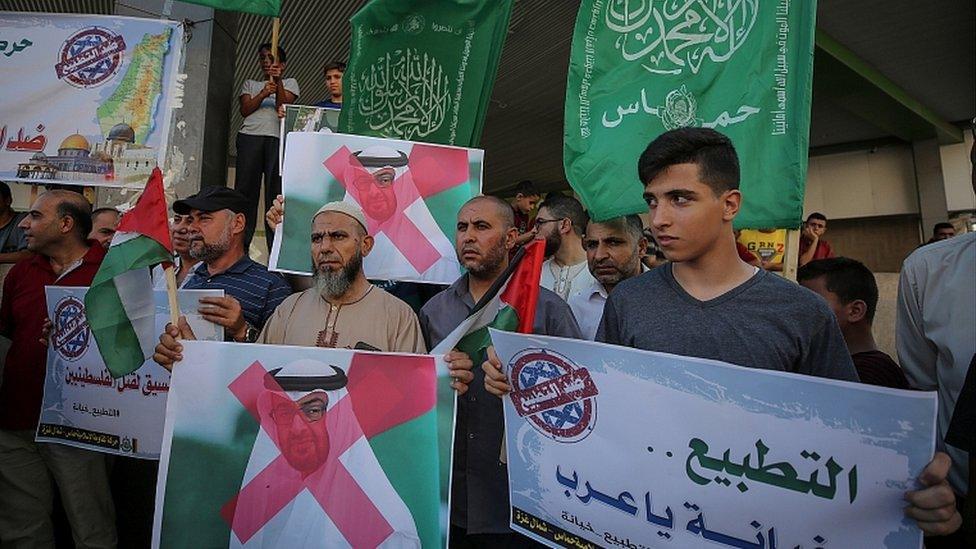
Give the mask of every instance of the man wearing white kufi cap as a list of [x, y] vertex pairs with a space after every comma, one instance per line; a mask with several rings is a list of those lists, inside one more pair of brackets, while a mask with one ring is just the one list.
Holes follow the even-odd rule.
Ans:
[[[344, 524], [348, 528], [369, 528], [368, 524], [357, 524], [356, 520], [367, 520], [348, 505], [330, 505], [323, 495], [336, 483], [339, 467], [328, 467], [328, 462], [341, 461], [341, 469], [365, 485], [376, 510], [393, 531], [378, 546], [392, 548], [420, 547], [420, 540], [410, 512], [385, 475], [349, 406], [338, 405], [347, 395], [346, 368], [309, 359], [300, 359], [273, 370], [257, 400], [258, 413], [267, 431], [262, 429], [254, 444], [241, 488], [281, 454], [290, 467], [278, 469], [270, 490], [290, 491], [291, 487], [299, 487], [299, 493], [279, 511], [252, 537], [242, 544], [236, 536], [231, 536], [230, 547], [342, 547], [350, 544], [336, 524]], [[257, 501], [236, 507], [233, 521], [248, 520]], [[343, 441], [355, 441], [346, 449]]]
[[[355, 204], [339, 201], [323, 205], [311, 219], [311, 254], [315, 284], [311, 288], [289, 296], [273, 312], [256, 338], [257, 343], [361, 349], [388, 352], [425, 353], [426, 349], [416, 314], [406, 303], [367, 281], [362, 269], [363, 259], [373, 251], [374, 239], [367, 231], [367, 222], [361, 209]], [[182, 348], [176, 338], [193, 338], [190, 328], [182, 320], [179, 329], [168, 327], [156, 348], [153, 360], [168, 368], [182, 357]], [[453, 351], [444, 356], [452, 375], [452, 386], [461, 391], [472, 378], [470, 358], [464, 353]]]

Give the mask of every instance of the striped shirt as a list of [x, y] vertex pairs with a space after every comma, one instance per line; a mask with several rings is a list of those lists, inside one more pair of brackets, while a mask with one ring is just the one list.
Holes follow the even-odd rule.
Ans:
[[254, 261], [246, 256], [242, 258], [225, 271], [214, 275], [210, 274], [205, 263], [201, 262], [184, 283], [183, 289], [218, 289], [235, 298], [240, 302], [245, 320], [252, 326], [260, 331], [279, 304], [293, 292], [280, 274], [269, 272], [266, 267]]

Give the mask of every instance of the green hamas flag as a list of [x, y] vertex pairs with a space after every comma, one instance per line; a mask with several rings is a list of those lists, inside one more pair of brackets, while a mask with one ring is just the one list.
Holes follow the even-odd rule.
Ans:
[[651, 140], [667, 130], [685, 126], [712, 127], [732, 138], [740, 157], [744, 201], [735, 225], [753, 228], [796, 228], [801, 220], [806, 171], [816, 2], [762, 2], [758, 0], [678, 2], [674, 1], [582, 0], [575, 26], [567, 86], [565, 121], [564, 166], [569, 181], [597, 220], [646, 211], [636, 168], [639, 155]]
[[181, 0], [185, 2], [206, 6], [221, 10], [252, 13], [262, 15], [275, 17], [279, 16], [281, 9], [281, 0]]
[[350, 59], [344, 78], [344, 103], [339, 122], [339, 132], [471, 147], [478, 145], [504, 39], [507, 31], [512, 0], [373, 0], [351, 18], [352, 33]]

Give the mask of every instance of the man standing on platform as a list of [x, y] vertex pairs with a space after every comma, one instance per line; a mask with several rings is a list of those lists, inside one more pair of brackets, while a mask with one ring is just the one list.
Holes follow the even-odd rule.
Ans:
[[39, 196], [20, 225], [25, 235], [27, 247], [35, 255], [16, 264], [5, 279], [3, 299], [0, 305], [0, 333], [12, 340], [0, 388], [0, 547], [54, 547], [52, 515], [54, 498], [53, 486], [57, 488], [70, 525], [75, 547], [116, 547], [115, 510], [109, 489], [107, 455], [60, 444], [34, 442], [38, 422], [46, 368], [47, 347], [41, 342], [42, 328], [47, 315], [45, 285], [89, 286], [107, 251], [96, 242], [86, 239], [92, 227], [90, 204], [81, 194], [64, 190], [52, 190]]
[[543, 238], [546, 243], [545, 255], [550, 258], [543, 263], [540, 284], [543, 288], [551, 290], [565, 300], [584, 291], [595, 280], [587, 268], [587, 257], [582, 245], [582, 235], [588, 219], [581, 203], [574, 198], [562, 195], [555, 195], [545, 200], [541, 205], [535, 221], [535, 231], [538, 237]]
[[826, 231], [827, 227], [827, 219], [822, 213], [814, 212], [809, 215], [802, 230], [799, 248], [799, 266], [801, 267], [814, 260], [830, 258], [834, 257], [834, 253], [829, 243], [822, 238]]
[[533, 220], [531, 217], [532, 213], [540, 199], [540, 194], [532, 182], [528, 180], [524, 180], [519, 182], [516, 188], [516, 193], [511, 207], [514, 215], [514, 225], [518, 233], [515, 245], [520, 246], [525, 244], [535, 238], [533, 230]]

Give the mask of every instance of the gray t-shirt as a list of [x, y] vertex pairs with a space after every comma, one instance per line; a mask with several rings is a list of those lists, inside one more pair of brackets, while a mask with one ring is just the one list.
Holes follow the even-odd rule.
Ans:
[[13, 215], [11, 219], [7, 224], [0, 228], [0, 253], [10, 253], [26, 249], [27, 246], [25, 233], [19, 226], [20, 223], [27, 214], [26, 212], [18, 212]]
[[[279, 137], [280, 127], [280, 120], [277, 115], [276, 102], [276, 95], [272, 94], [264, 99], [258, 109], [244, 118], [240, 132], [247, 135]], [[245, 80], [239, 96], [248, 95], [256, 97], [265, 86], [266, 81]], [[299, 87], [297, 81], [292, 78], [284, 78], [282, 82], [284, 89], [294, 94], [297, 98], [299, 94]]]
[[610, 293], [596, 340], [646, 350], [718, 360], [742, 366], [799, 373], [842, 380], [859, 381], [851, 358], [835, 318], [825, 301], [813, 292], [770, 273], [761, 270], [743, 284], [716, 298], [703, 302], [689, 295], [674, 278], [671, 265], [667, 264], [621, 283]]

